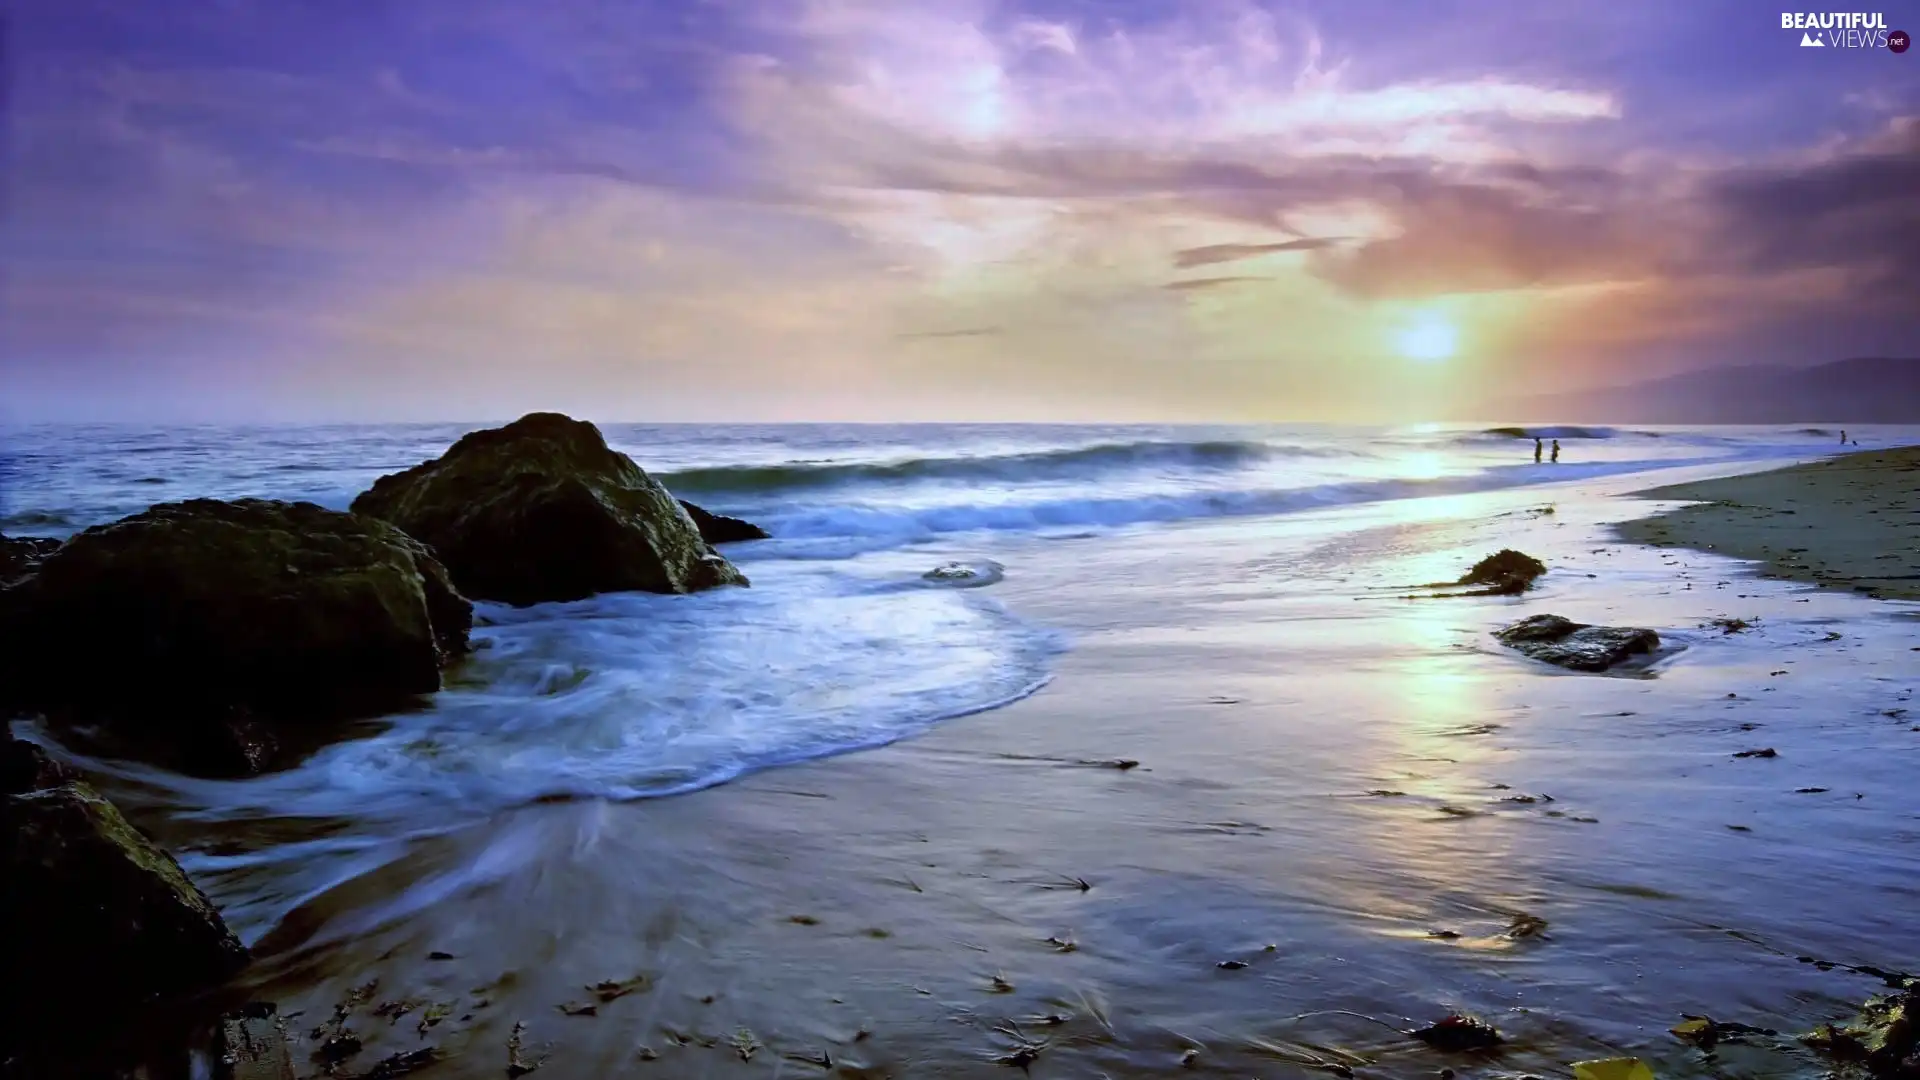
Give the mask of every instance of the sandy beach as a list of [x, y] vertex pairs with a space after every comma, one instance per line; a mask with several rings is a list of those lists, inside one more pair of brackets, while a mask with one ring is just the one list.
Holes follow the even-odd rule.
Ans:
[[[1743, 576], [1732, 558], [1612, 540], [1641, 477], [1092, 538], [1019, 541], [933, 553], [1004, 561], [1003, 602], [1071, 640], [1051, 683], [1031, 698], [871, 751], [773, 769], [686, 796], [625, 802], [575, 798], [524, 806], [448, 832], [353, 849], [351, 874], [322, 846], [297, 869], [248, 857], [263, 841], [320, 840], [345, 824], [282, 819], [212, 825], [143, 805], [137, 783], [117, 796], [177, 851], [264, 957], [235, 996], [275, 1000], [288, 1016], [302, 1075], [366, 1075], [381, 1060], [430, 1049], [425, 1077], [497, 1077], [513, 1062], [547, 1077], [668, 1076], [1129, 1076], [1432, 1075], [1445, 1068], [1552, 1074], [1576, 1059], [1637, 1054], [1665, 1077], [1812, 1067], [1796, 1044], [1721, 1047], [1717, 1066], [1666, 1033], [1686, 1013], [1796, 1032], [1850, 1014], [1875, 981], [1799, 960], [1920, 968], [1907, 916], [1920, 901], [1912, 652], [1920, 624], [1909, 606]], [[1657, 627], [1666, 646], [1655, 665], [1627, 676], [1572, 675], [1502, 650], [1491, 629], [1548, 610], [1585, 621]], [[1517, 598], [1399, 599], [1396, 587], [1449, 577], [1501, 545], [1538, 553], [1551, 568], [1537, 590]], [[1796, 498], [1890, 510], [1905, 454], [1794, 473]], [[1485, 1017], [1507, 1036], [1498, 1052], [1449, 1055], [1406, 1034], [1457, 1009]], [[1844, 566], [1837, 530], [1818, 530], [1805, 561]], [[885, 554], [873, 572], [917, 572], [929, 551]]]
[[1774, 471], [1664, 487], [1637, 493], [1649, 499], [1684, 500], [1691, 504], [1622, 526], [1622, 536], [1634, 542], [1701, 549], [1762, 563], [1764, 575], [1880, 596], [1920, 600], [1920, 446], [1866, 451]]

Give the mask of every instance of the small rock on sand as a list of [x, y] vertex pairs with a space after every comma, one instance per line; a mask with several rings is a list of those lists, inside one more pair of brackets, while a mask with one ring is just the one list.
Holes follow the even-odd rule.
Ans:
[[1651, 629], [1627, 627], [1607, 627], [1576, 623], [1562, 616], [1551, 614], [1539, 614], [1498, 630], [1495, 635], [1502, 643], [1534, 659], [1582, 672], [1603, 672], [1634, 657], [1652, 653], [1660, 644], [1659, 635]]

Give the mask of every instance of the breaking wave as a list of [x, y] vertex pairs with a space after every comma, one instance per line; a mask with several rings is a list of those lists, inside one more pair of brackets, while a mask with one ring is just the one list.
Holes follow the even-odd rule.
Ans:
[[1059, 481], [1137, 470], [1231, 471], [1283, 459], [1352, 456], [1352, 452], [1328, 447], [1312, 447], [1237, 440], [1138, 441], [1000, 454], [906, 458], [882, 462], [801, 461], [778, 464], [689, 469], [655, 474], [669, 489], [686, 494], [756, 494], [860, 484], [900, 484], [921, 481]]

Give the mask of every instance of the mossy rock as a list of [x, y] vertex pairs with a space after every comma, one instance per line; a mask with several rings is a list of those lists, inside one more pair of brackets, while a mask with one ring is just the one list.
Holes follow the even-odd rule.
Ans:
[[466, 651], [473, 610], [426, 547], [387, 522], [304, 503], [197, 500], [168, 504], [76, 535], [43, 560], [29, 577], [1, 593], [0, 646], [9, 705], [91, 724], [154, 743], [194, 744], [212, 732], [266, 731], [391, 711], [439, 688], [442, 667]]
[[5, 855], [5, 907], [13, 961], [9, 975], [21, 991], [10, 1008], [14, 1018], [39, 1017], [58, 1028], [77, 1016], [104, 1016], [218, 986], [246, 965], [249, 954], [206, 897], [183, 873], [176, 861], [125, 820], [112, 804], [84, 782], [73, 782], [4, 797]]
[[687, 593], [723, 585], [745, 585], [747, 579], [706, 541], [686, 508], [626, 455], [610, 449], [594, 425], [554, 413], [532, 413], [503, 427], [467, 433], [440, 457], [379, 480], [351, 504], [355, 512], [384, 519], [431, 545], [460, 589], [469, 596], [520, 605], [581, 599], [605, 591]]

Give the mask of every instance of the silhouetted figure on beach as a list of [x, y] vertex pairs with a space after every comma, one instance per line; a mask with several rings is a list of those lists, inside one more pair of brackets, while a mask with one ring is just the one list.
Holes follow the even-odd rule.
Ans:
[[1840, 433], [1840, 441], [1841, 445], [1848, 445], [1848, 437], [1846, 431], [1843, 429]]
[[1560, 456], [1561, 448], [1558, 440], [1554, 439], [1552, 443], [1551, 452], [1551, 462], [1557, 463]]
[[1536, 464], [1542, 462], [1543, 448], [1542, 439], [1535, 436], [1535, 444], [1533, 454], [1533, 458]]

